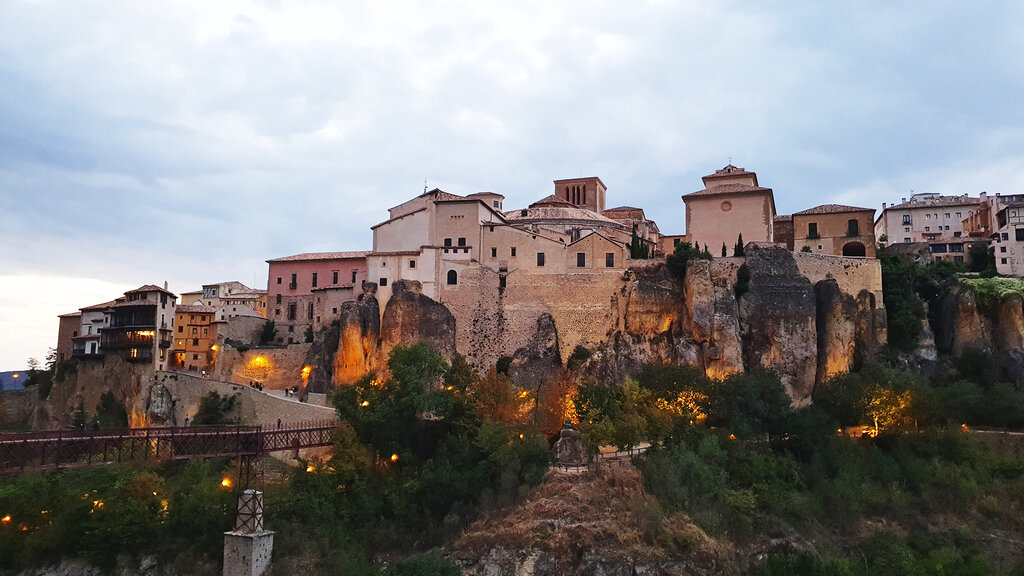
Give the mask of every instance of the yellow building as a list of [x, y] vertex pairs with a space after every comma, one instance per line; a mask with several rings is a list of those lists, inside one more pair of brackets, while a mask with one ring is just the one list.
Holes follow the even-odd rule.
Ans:
[[682, 196], [686, 209], [686, 239], [696, 245], [707, 246], [712, 254], [720, 254], [721, 246], [725, 245], [730, 255], [740, 234], [745, 242], [773, 242], [776, 211], [772, 189], [759, 186], [756, 173], [730, 164], [712, 174], [703, 177], [704, 189]]
[[183, 305], [175, 307], [175, 322], [173, 366], [177, 368], [192, 371], [205, 371], [210, 372], [215, 367], [217, 334], [216, 314], [218, 309], [212, 306], [200, 305]]

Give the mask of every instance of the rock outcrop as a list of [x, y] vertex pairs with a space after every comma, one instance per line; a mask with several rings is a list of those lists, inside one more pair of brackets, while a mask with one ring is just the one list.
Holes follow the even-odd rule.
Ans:
[[377, 368], [380, 362], [380, 339], [381, 329], [379, 304], [376, 298], [376, 283], [364, 283], [364, 293], [355, 301], [341, 304], [338, 332], [339, 336], [333, 363], [332, 384], [337, 385], [352, 384], [364, 375]]
[[820, 382], [836, 375], [849, 372], [853, 366], [856, 347], [856, 324], [850, 320], [857, 316], [857, 303], [853, 297], [841, 292], [835, 279], [819, 281], [814, 288], [816, 307], [817, 355], [816, 381]]
[[509, 379], [515, 385], [528, 390], [536, 390], [556, 376], [562, 365], [559, 346], [558, 335], [552, 315], [544, 313], [538, 318], [535, 336], [529, 345], [514, 351], [508, 373]]
[[749, 289], [739, 297], [740, 331], [743, 342], [744, 365], [748, 368], [761, 367], [779, 372], [793, 399], [798, 402], [809, 400], [816, 379], [817, 365], [816, 303], [813, 289], [809, 280], [800, 274], [792, 255], [786, 248], [752, 246], [745, 265], [749, 271]]
[[397, 345], [423, 340], [431, 343], [443, 357], [450, 359], [456, 353], [455, 342], [455, 319], [451, 312], [442, 304], [422, 294], [422, 284], [416, 281], [406, 280], [397, 280], [392, 286], [392, 296], [385, 308], [380, 328], [381, 352], [386, 355]]

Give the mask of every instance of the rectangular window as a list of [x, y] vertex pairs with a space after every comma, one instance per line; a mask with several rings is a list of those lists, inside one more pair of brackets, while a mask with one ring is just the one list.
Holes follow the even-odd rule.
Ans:
[[277, 294], [276, 297], [276, 302], [277, 304], [281, 304], [282, 300], [282, 296], [281, 294]]
[[351, 273], [351, 281], [354, 285], [356, 283], [357, 275], [357, 270], [352, 270]]
[[1019, 228], [1015, 229], [1015, 240], [1018, 241], [1024, 241], [1024, 228]]
[[511, 257], [516, 257], [516, 247], [511, 247], [511, 249], [510, 253]]
[[614, 267], [614, 253], [606, 253], [606, 267]]
[[199, 344], [199, 340], [198, 338], [194, 338], [193, 341], [193, 346], [198, 346]]
[[445, 238], [444, 241], [444, 245], [445, 247], [449, 247], [452, 246], [452, 238]]
[[904, 231], [909, 233], [910, 232], [910, 228], [905, 226]]
[[911, 238], [907, 237], [904, 238], [904, 243], [908, 243], [907, 244], [911, 243]]
[[950, 213], [944, 213], [944, 218], [948, 219], [949, 218], [951, 217]]
[[1001, 253], [1005, 253], [1007, 250], [1006, 251], [1006, 246], [1000, 246], [1000, 251]]
[[287, 320], [295, 320], [297, 313], [297, 308], [296, 303], [293, 302], [288, 304], [288, 311]]
[[379, 286], [384, 287], [386, 287], [388, 281], [386, 277], [383, 277], [379, 279]]
[[466, 246], [466, 239], [465, 237], [462, 237], [458, 238], [458, 246], [462, 247], [465, 246]]
[[318, 273], [314, 272], [312, 274], [312, 287], [317, 287], [318, 281]]
[[911, 216], [909, 215], [903, 215], [902, 220], [903, 224], [911, 224]]
[[927, 226], [923, 229], [927, 232], [928, 231], [930, 231], [930, 227], [928, 226]]
[[179, 333], [183, 333], [183, 326], [179, 325], [178, 327], [178, 331]]
[[1000, 258], [1001, 264], [1007, 264], [1007, 258]]
[[278, 309], [275, 309], [275, 316], [280, 316], [281, 312], [280, 308], [276, 308]]
[[848, 236], [852, 237], [859, 236], [859, 224], [857, 220], [853, 219], [848, 221]]
[[954, 263], [961, 264], [965, 263], [964, 262], [964, 257], [962, 256], [954, 256], [953, 261], [954, 259]]
[[197, 335], [198, 333], [198, 329], [197, 327], [193, 327], [192, 329], [192, 333], [193, 335]]
[[577, 264], [576, 262], [577, 267], [585, 267], [586, 265], [586, 254], [582, 252], [578, 252], [576, 256]]
[[956, 218], [961, 219], [961, 212], [956, 212], [955, 214]]
[[1001, 234], [1001, 239], [1005, 241], [1008, 240], [1008, 234], [1009, 233], [1005, 232]]
[[337, 271], [332, 271], [332, 284], [337, 284], [339, 280], [339, 272]]
[[278, 285], [282, 284], [282, 278], [280, 277], [277, 278], [277, 283]]
[[808, 238], [819, 238], [817, 223], [808, 223]]
[[308, 306], [308, 319], [313, 319], [314, 313], [314, 305], [311, 301]]
[[539, 252], [538, 254], [537, 252], [537, 266], [541, 267], [545, 265], [545, 255], [543, 252]]
[[409, 262], [409, 268], [411, 269], [415, 269], [416, 267], [416, 260], [414, 259], [410, 259]]
[[[289, 326], [288, 327], [288, 332], [290, 333], [294, 333], [294, 327], [295, 326], [291, 325]], [[291, 343], [291, 339], [289, 337], [289, 343]]]
[[497, 256], [497, 249], [496, 247], [492, 247], [491, 250], [491, 257], [493, 258]]

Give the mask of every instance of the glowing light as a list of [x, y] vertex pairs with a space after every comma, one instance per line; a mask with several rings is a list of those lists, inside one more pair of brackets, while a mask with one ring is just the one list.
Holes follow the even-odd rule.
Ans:
[[311, 366], [306, 365], [302, 369], [302, 373], [304, 376], [308, 376], [311, 370]]
[[308, 473], [312, 473], [316, 471], [315, 470], [314, 466], [310, 465], [308, 465], [306, 469], [307, 474]]
[[232, 483], [230, 478], [224, 477], [221, 481], [221, 486], [226, 488], [231, 486]]
[[524, 434], [521, 433], [519, 436], [520, 441], [521, 440], [524, 440], [525, 438]]
[[93, 503], [93, 508], [94, 510], [101, 509], [104, 507], [104, 502], [101, 500], [94, 500]]
[[730, 440], [736, 440], [736, 436], [734, 434], [730, 434], [729, 437]]
[[390, 458], [391, 461], [393, 462], [397, 462], [399, 458], [398, 454], [394, 453], [393, 453]]
[[961, 426], [961, 430], [965, 432], [969, 431], [969, 427], [965, 424], [962, 424]]
[[211, 346], [211, 350], [216, 351], [218, 350], [218, 346], [215, 344]]
[[530, 391], [524, 390], [519, 393], [519, 397], [520, 399], [524, 399], [528, 397]]
[[5, 515], [2, 519], [0, 519], [3, 523], [10, 523], [12, 519], [13, 518], [9, 515]]
[[19, 374], [16, 373], [11, 376], [16, 380], [19, 378], [20, 378], [20, 374]]
[[364, 400], [360, 405], [360, 406], [365, 407], [369, 405], [369, 402]]

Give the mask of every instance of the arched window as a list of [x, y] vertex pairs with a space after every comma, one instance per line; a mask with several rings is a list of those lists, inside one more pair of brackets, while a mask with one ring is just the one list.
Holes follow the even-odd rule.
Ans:
[[568, 203], [570, 200], [570, 193], [569, 188], [567, 185], [565, 188], [565, 199]]
[[449, 270], [447, 273], [447, 285], [457, 285], [457, 272], [454, 270]]
[[586, 189], [585, 185], [583, 185], [582, 190], [582, 204], [586, 204]]
[[866, 248], [864, 244], [859, 242], [853, 241], [855, 242], [849, 242], [842, 247], [842, 256], [862, 257], [866, 257]]

